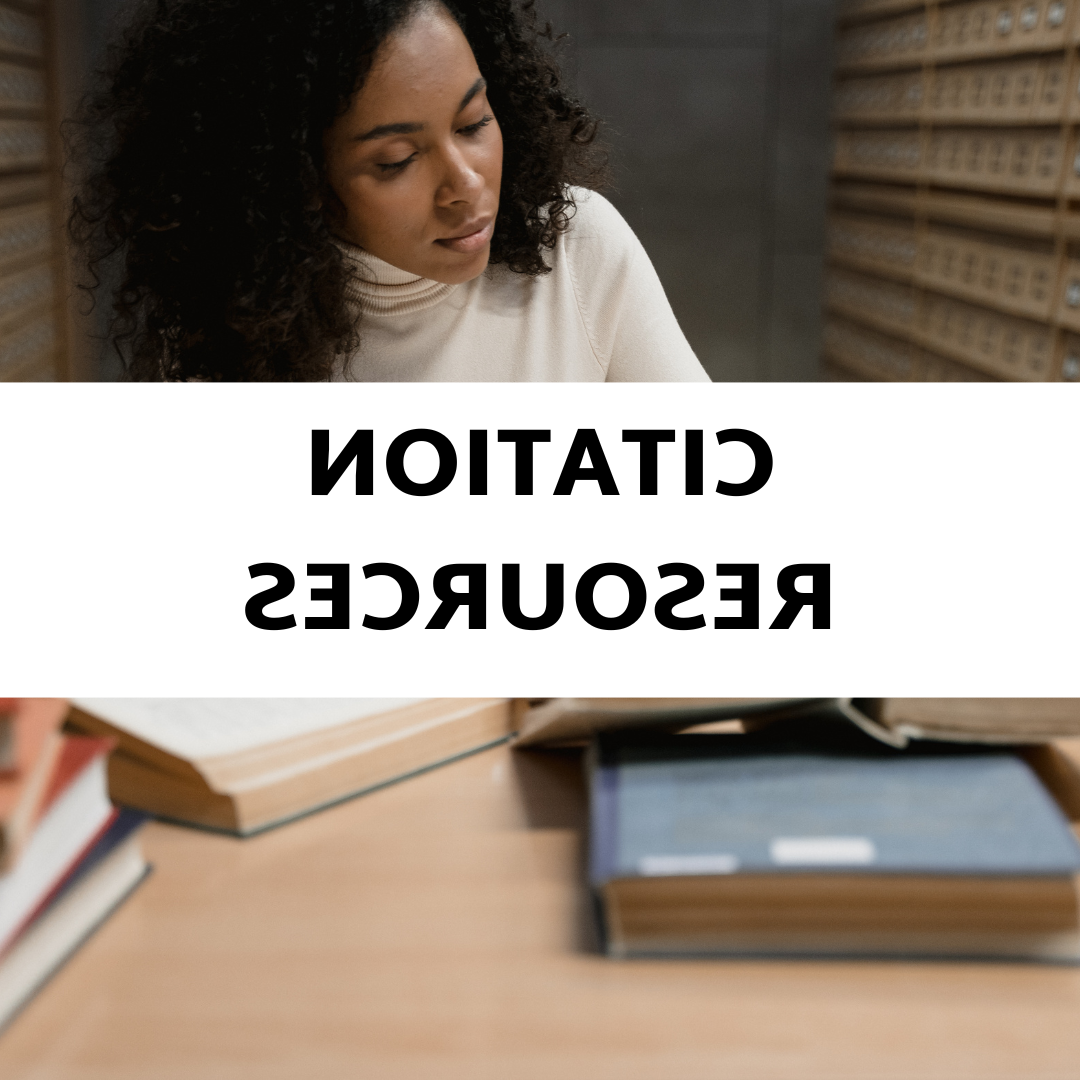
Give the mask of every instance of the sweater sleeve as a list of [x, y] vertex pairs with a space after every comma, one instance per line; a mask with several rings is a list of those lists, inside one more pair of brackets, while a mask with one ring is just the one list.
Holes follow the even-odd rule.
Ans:
[[582, 189], [573, 189], [577, 210], [563, 239], [566, 261], [587, 335], [608, 382], [710, 381], [678, 325], [659, 279], [641, 243], [617, 210], [600, 194]]

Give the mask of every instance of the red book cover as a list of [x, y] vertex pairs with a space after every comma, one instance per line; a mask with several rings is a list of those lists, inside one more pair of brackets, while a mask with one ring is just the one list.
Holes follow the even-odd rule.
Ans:
[[[40, 814], [34, 825], [40, 824], [55, 804], [92, 765], [111, 750], [114, 744], [114, 740], [80, 736], [63, 736], [61, 749], [46, 788]], [[21, 934], [48, 905], [76, 870], [82, 861], [111, 826], [118, 813], [114, 808], [82, 843], [59, 872], [42, 883], [45, 890], [5, 940], [0, 941], [0, 957], [16, 941]]]
[[57, 798], [96, 757], [110, 752], [117, 743], [114, 739], [93, 737], [78, 735], [65, 735], [60, 753], [57, 759], [42, 801], [39, 817], [43, 815]]

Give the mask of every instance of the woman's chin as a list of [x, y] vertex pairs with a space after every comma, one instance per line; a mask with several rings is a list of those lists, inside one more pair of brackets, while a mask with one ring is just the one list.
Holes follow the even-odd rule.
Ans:
[[482, 249], [468, 254], [442, 249], [441, 256], [438, 260], [432, 260], [431, 269], [422, 275], [445, 284], [460, 284], [474, 279], [483, 273], [488, 264], [490, 256], [490, 244], [486, 244]]

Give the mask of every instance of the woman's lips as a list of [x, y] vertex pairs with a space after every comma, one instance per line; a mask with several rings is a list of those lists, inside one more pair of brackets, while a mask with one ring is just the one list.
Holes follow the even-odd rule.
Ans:
[[489, 245], [493, 232], [495, 218], [487, 220], [477, 228], [463, 235], [439, 239], [434, 241], [447, 249], [466, 254], [474, 253]]

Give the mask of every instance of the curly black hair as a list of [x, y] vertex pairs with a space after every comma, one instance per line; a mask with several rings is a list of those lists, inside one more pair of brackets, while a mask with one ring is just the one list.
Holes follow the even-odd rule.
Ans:
[[322, 380], [330, 377], [337, 356], [358, 346], [356, 312], [345, 303], [346, 271], [325, 212], [323, 135], [359, 91], [380, 43], [424, 3], [442, 2], [463, 29], [487, 83], [489, 100], [502, 130], [504, 153], [500, 208], [491, 245], [491, 262], [530, 276], [547, 272], [542, 252], [552, 247], [574, 211], [570, 185], [600, 186], [604, 159], [593, 144], [597, 123], [563, 87], [551, 52], [552, 28], [539, 25], [529, 0], [152, 0], [147, 0], [115, 46], [100, 88], [84, 100], [71, 150], [82, 174], [68, 223], [72, 237], [85, 255], [92, 295], [114, 263], [120, 268], [108, 335], [131, 379]]

